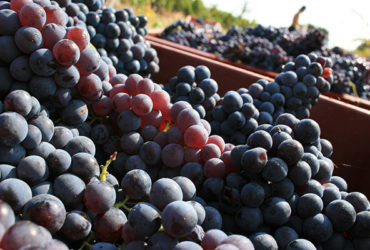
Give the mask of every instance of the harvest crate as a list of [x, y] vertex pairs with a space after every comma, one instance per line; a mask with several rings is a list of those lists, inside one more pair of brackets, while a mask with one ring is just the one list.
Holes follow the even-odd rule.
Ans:
[[[336, 165], [334, 174], [344, 177], [347, 181], [349, 185], [349, 190], [361, 191], [370, 197], [370, 186], [367, 182], [370, 176], [370, 148], [368, 147], [370, 139], [370, 111], [359, 107], [342, 102], [326, 96], [320, 96], [319, 101], [311, 111], [311, 118], [317, 121], [321, 128], [321, 137], [329, 140], [333, 144], [334, 152], [331, 158]], [[170, 78], [176, 75], [178, 69], [185, 65], [206, 65], [211, 71], [211, 77], [217, 81], [219, 86], [219, 92], [222, 96], [227, 90], [236, 90], [242, 87], [247, 87], [251, 84], [262, 78], [272, 80], [272, 78], [226, 63], [196, 54], [184, 50], [151, 40], [152, 47], [157, 50], [160, 61], [160, 73], [153, 75], [153, 80], [158, 83], [166, 84]]]
[[[236, 67], [260, 74], [261, 75], [266, 76], [271, 78], [275, 78], [278, 73], [268, 71], [240, 63], [233, 62], [227, 59], [223, 59], [215, 54], [210, 53], [206, 52], [186, 46], [182, 45], [163, 39], [159, 37], [162, 30], [153, 30], [150, 34], [146, 36], [146, 39], [151, 42], [155, 42], [167, 46], [179, 49], [183, 51], [197, 55], [220, 62]], [[329, 97], [333, 98], [337, 100], [370, 110], [370, 101], [357, 97], [347, 94], [341, 95], [333, 92], [330, 92], [323, 94]]]

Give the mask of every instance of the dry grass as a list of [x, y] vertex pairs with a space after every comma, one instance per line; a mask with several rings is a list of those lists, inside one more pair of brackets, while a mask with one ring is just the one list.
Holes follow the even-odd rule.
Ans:
[[185, 18], [184, 14], [180, 12], [175, 12], [163, 11], [160, 13], [155, 12], [149, 5], [147, 5], [139, 7], [130, 5], [131, 4], [124, 3], [119, 0], [109, 0], [106, 2], [106, 6], [112, 7], [116, 9], [121, 9], [129, 7], [131, 7], [134, 11], [136, 15], [145, 15], [148, 19], [147, 29], [153, 29], [164, 28], [176, 21]]

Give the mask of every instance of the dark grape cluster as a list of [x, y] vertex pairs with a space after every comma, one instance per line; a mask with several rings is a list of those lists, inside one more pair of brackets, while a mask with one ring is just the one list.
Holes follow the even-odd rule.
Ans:
[[272, 71], [279, 71], [284, 63], [288, 62], [289, 58], [285, 51], [278, 45], [273, 43], [266, 39], [247, 34], [244, 30], [236, 26], [231, 27], [226, 34], [224, 34], [217, 30], [208, 29], [208, 34], [204, 33], [203, 30], [198, 30], [193, 27], [191, 23], [186, 23], [183, 21], [178, 21], [169, 26], [162, 32], [161, 36], [168, 40], [208, 52], [218, 54], [221, 58], [225, 58], [260, 68]]
[[102, 57], [110, 59], [117, 70], [118, 73], [128, 74], [137, 73], [143, 76], [148, 76], [159, 71], [159, 60], [156, 52], [144, 38], [148, 32], [145, 26], [148, 21], [147, 17], [142, 15], [136, 16], [130, 7], [123, 10], [115, 10], [111, 8], [105, 8], [100, 11], [90, 11], [86, 16], [86, 26], [91, 38], [91, 43], [95, 46]]
[[370, 99], [370, 62], [367, 60], [356, 55], [352, 53], [346, 52], [342, 49], [338, 47], [334, 47], [333, 49], [322, 49], [318, 54], [331, 58], [333, 65], [333, 83], [331, 87], [331, 91], [337, 93], [341, 94], [345, 93], [350, 94], [361, 97], [365, 99]]
[[200, 65], [195, 68], [191, 66], [186, 66], [178, 70], [177, 75], [171, 79], [164, 89], [169, 93], [171, 98], [171, 102], [174, 103], [178, 101], [185, 101], [191, 104], [194, 109], [197, 110], [201, 118], [205, 118], [207, 112], [213, 110], [220, 98], [220, 97], [217, 93], [218, 89], [218, 85], [216, 81], [211, 78], [210, 70], [205, 65]]

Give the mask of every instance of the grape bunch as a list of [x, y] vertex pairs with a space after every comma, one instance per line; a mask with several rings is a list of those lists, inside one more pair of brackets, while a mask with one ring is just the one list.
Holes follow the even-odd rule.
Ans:
[[247, 92], [254, 98], [254, 104], [260, 111], [267, 112], [271, 116], [268, 123], [272, 123], [280, 114], [285, 112], [293, 114], [299, 119], [308, 118], [310, 115], [310, 110], [313, 105], [317, 103], [320, 93], [324, 93], [330, 90], [331, 84], [333, 83], [332, 62], [330, 59], [311, 53], [307, 55], [302, 54], [295, 58], [294, 62], [290, 62], [285, 65], [282, 73], [275, 77], [275, 81], [270, 83], [263, 81], [250, 85]]
[[169, 82], [164, 88], [169, 94], [171, 98], [171, 102], [175, 103], [178, 101], [185, 101], [191, 104], [194, 109], [198, 111], [199, 114], [202, 119], [206, 117], [206, 112], [212, 110], [220, 99], [220, 97], [217, 93], [218, 89], [218, 85], [216, 81], [211, 78], [210, 70], [205, 65], [200, 65], [195, 68], [191, 66], [185, 66], [179, 69], [176, 76], [172, 78]]
[[78, 27], [66, 27], [67, 16], [62, 8], [52, 5], [42, 6], [32, 2], [12, 1], [10, 6], [12, 9], [1, 9], [0, 16], [4, 21], [4, 25], [0, 32], [0, 42], [3, 48], [1, 54], [2, 58], [1, 75], [4, 80], [0, 92], [3, 98], [10, 90], [17, 89], [29, 91], [31, 95], [38, 99], [42, 105], [46, 106], [53, 117], [61, 114], [60, 118], [68, 125], [79, 125], [87, 119], [88, 115], [87, 103], [97, 102], [112, 86], [107, 81], [117, 72], [112, 64], [106, 63], [100, 56], [96, 50], [89, 46], [89, 34], [85, 29]]
[[328, 57], [332, 60], [333, 64], [333, 83], [331, 86], [331, 91], [336, 93], [341, 94], [345, 93], [361, 97], [365, 99], [369, 99], [370, 84], [369, 80], [370, 72], [370, 65], [369, 61], [356, 55], [352, 53], [346, 52], [342, 49], [338, 47], [334, 47], [333, 49], [324, 49], [317, 53], [323, 56]]
[[113, 63], [118, 73], [128, 74], [137, 73], [145, 77], [147, 77], [159, 71], [159, 61], [156, 50], [151, 47], [144, 37], [148, 32], [145, 26], [148, 21], [147, 17], [142, 15], [136, 16], [132, 9], [128, 8], [121, 10], [116, 10], [109, 8], [105, 8], [100, 11], [90, 11], [86, 16], [86, 26], [91, 38], [91, 43], [95, 46], [102, 57], [108, 57]]

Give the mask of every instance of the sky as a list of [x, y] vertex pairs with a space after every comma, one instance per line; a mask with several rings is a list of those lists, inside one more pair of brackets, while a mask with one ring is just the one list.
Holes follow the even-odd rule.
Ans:
[[338, 46], [348, 50], [353, 50], [361, 43], [355, 39], [365, 38], [370, 39], [370, 0], [202, 0], [208, 8], [216, 4], [218, 9], [232, 13], [237, 16], [241, 13], [244, 3], [247, 2], [247, 10], [243, 17], [250, 20], [254, 20], [258, 23], [265, 26], [283, 27], [287, 27], [291, 25], [294, 14], [304, 5], [307, 9], [300, 15], [299, 24], [312, 24], [315, 26], [323, 27], [329, 31], [328, 47]]

